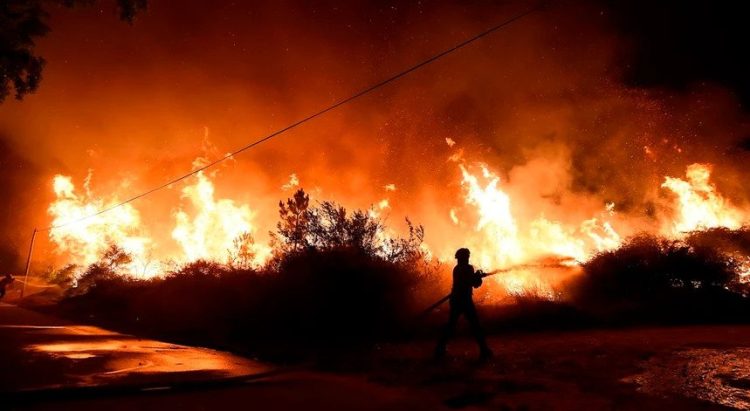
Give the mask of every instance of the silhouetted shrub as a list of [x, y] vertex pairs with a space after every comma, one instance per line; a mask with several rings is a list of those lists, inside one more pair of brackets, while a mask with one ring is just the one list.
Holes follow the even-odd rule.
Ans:
[[76, 277], [76, 273], [81, 269], [77, 264], [68, 264], [59, 269], [54, 269], [50, 268], [45, 275], [46, 280], [53, 284], [56, 284], [66, 289], [70, 287], [74, 282]]
[[584, 265], [582, 274], [571, 281], [567, 288], [571, 299], [575, 304], [600, 317], [616, 320], [645, 320], [679, 322], [703, 321], [711, 319], [731, 321], [747, 314], [747, 302], [740, 292], [743, 286], [740, 280], [739, 260], [730, 256], [726, 251], [696, 234], [682, 241], [666, 239], [648, 235], [641, 235], [628, 240], [618, 249], [600, 253]]

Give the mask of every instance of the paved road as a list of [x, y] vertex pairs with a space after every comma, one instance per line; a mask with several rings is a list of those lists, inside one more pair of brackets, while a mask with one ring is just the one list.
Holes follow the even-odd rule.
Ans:
[[91, 326], [73, 324], [10, 305], [0, 303], [0, 356], [4, 365], [0, 371], [0, 381], [3, 391], [32, 391], [55, 388], [133, 385], [152, 386], [167, 385], [175, 381], [189, 381], [250, 376], [271, 372], [270, 366], [225, 353], [207, 349], [190, 347], [137, 338]]
[[427, 404], [404, 391], [375, 385], [359, 378], [336, 376], [300, 370], [279, 370], [265, 364], [214, 350], [191, 347], [138, 338], [91, 326], [70, 323], [0, 302], [0, 409], [83, 410], [181, 409], [186, 410], [253, 408], [264, 409], [363, 409], [367, 410], [398, 409], [440, 409], [440, 403]]

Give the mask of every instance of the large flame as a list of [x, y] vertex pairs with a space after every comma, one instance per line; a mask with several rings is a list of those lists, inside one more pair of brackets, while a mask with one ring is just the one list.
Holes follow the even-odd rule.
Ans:
[[[215, 199], [214, 186], [202, 171], [196, 174], [196, 182], [192, 185], [185, 186], [182, 190], [182, 197], [188, 200], [194, 211], [193, 215], [183, 209], [177, 210], [174, 215], [176, 224], [172, 232], [173, 239], [179, 243], [183, 252], [182, 258], [188, 261], [203, 259], [225, 260], [229, 250], [242, 245], [235, 244], [242, 236], [247, 234], [252, 236], [256, 231], [251, 222], [254, 214], [248, 205], [237, 205], [230, 199]], [[270, 253], [267, 247], [253, 243], [245, 244], [247, 252], [252, 253], [252, 264], [257, 265], [262, 264]]]
[[[500, 178], [485, 165], [480, 165], [478, 172], [471, 174], [465, 165], [460, 165], [466, 204], [473, 206], [477, 215], [473, 233], [467, 234], [467, 243], [477, 256], [473, 259], [480, 267], [491, 268], [506, 267], [536, 260], [548, 255], [566, 257], [579, 263], [587, 261], [597, 252], [614, 249], [621, 244], [622, 238], [609, 218], [614, 215], [615, 203], [608, 203], [600, 214], [574, 225], [550, 220], [541, 215], [527, 223], [517, 221], [513, 215], [512, 199], [500, 188]], [[677, 239], [694, 230], [719, 227], [737, 229], [747, 221], [746, 214], [719, 194], [714, 184], [710, 182], [711, 165], [698, 163], [687, 166], [686, 180], [666, 176], [662, 187], [677, 195], [672, 206], [673, 216], [664, 219], [662, 233]], [[530, 289], [551, 295], [554, 282], [545, 280], [544, 275], [537, 273], [530, 274], [527, 270], [517, 270], [497, 279], [511, 294]], [[456, 223], [460, 223], [455, 210], [451, 209], [450, 217]]]
[[[501, 179], [484, 164], [478, 165], [479, 171], [473, 175], [465, 164], [459, 164], [466, 204], [472, 206], [477, 215], [473, 233], [468, 233], [466, 243], [472, 250], [475, 264], [486, 269], [510, 268], [515, 265], [525, 265], [525, 269], [518, 269], [494, 278], [509, 293], [519, 293], [530, 290], [550, 296], [554, 294], [551, 283], [540, 276], [538, 271], [529, 266], [528, 262], [543, 259], [549, 256], [558, 256], [565, 262], [584, 261], [596, 252], [614, 248], [620, 244], [620, 237], [609, 222], [596, 217], [582, 221], [578, 226], [569, 226], [557, 221], [550, 220], [541, 215], [529, 222], [518, 222], [514, 216], [511, 198], [500, 186]], [[613, 213], [614, 204], [607, 204], [602, 215], [609, 215]], [[459, 218], [453, 208], [450, 215], [454, 223], [459, 223]], [[539, 264], [546, 269], [550, 269], [548, 265]]]
[[248, 205], [238, 205], [231, 199], [216, 199], [214, 185], [203, 172], [197, 174], [194, 183], [185, 186], [181, 191], [183, 199], [188, 201], [190, 207], [178, 208], [174, 213], [174, 227], [171, 232], [172, 237], [179, 247], [179, 253], [160, 253], [161, 248], [145, 232], [142, 226], [139, 211], [130, 203], [102, 214], [89, 217], [99, 211], [117, 203], [116, 198], [106, 201], [94, 197], [89, 189], [90, 174], [84, 185], [85, 194], [78, 194], [70, 177], [58, 175], [52, 180], [56, 199], [47, 210], [53, 218], [52, 225], [60, 227], [51, 229], [49, 234], [59, 253], [65, 254], [69, 262], [84, 268], [98, 260], [109, 246], [113, 244], [120, 247], [131, 256], [133, 262], [119, 269], [123, 275], [146, 278], [163, 274], [162, 268], [158, 262], [170, 260], [181, 263], [204, 259], [230, 263], [239, 258], [245, 260], [242, 265], [259, 266], [270, 256], [270, 248], [266, 245], [254, 243], [253, 236], [257, 230], [252, 224], [253, 212]]
[[695, 163], [687, 167], [686, 174], [686, 180], [667, 176], [662, 186], [677, 195], [677, 211], [675, 219], [666, 223], [666, 232], [676, 235], [700, 229], [719, 227], [735, 229], [743, 225], [743, 213], [717, 192], [715, 185], [710, 182], [711, 170], [711, 165]]
[[84, 267], [97, 261], [110, 244], [116, 244], [132, 256], [132, 262], [124, 269], [123, 274], [141, 277], [148, 277], [156, 274], [156, 267], [150, 263], [150, 252], [153, 242], [142, 231], [139, 212], [131, 205], [127, 204], [102, 214], [87, 218], [100, 210], [118, 203], [115, 198], [108, 202], [93, 197], [88, 189], [91, 173], [84, 184], [84, 194], [77, 193], [71, 178], [63, 175], [56, 175], [53, 180], [53, 188], [57, 198], [49, 207], [48, 211], [53, 218], [52, 223], [53, 228], [49, 233], [51, 240], [56, 244], [58, 252], [66, 254], [70, 263]]
[[510, 208], [511, 201], [508, 195], [497, 187], [500, 180], [496, 175], [492, 174], [486, 166], [480, 165], [483, 179], [487, 180], [487, 184], [482, 185], [478, 176], [471, 174], [464, 165], [460, 165], [463, 178], [462, 183], [466, 193], [465, 199], [466, 203], [475, 207], [479, 217], [474, 228], [480, 234], [474, 238], [480, 240], [475, 248], [481, 248], [483, 252], [479, 253], [479, 264], [483, 266], [502, 266], [520, 261], [524, 257], [522, 247], [518, 237], [518, 230]]

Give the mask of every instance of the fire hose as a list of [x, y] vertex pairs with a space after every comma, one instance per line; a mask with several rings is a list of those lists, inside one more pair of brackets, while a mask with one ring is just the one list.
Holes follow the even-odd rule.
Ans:
[[[450, 299], [452, 293], [449, 293], [431, 305], [421, 312], [418, 318], [421, 318], [426, 316]], [[494, 270], [486, 273], [481, 271], [481, 270], [477, 272], [480, 273], [480, 278], [484, 278], [503, 272], [511, 271], [514, 267], [500, 270]]]
[[[479, 277], [481, 279], [498, 274], [522, 269], [533, 268], [569, 268], [575, 264], [579, 265], [582, 263], [572, 258], [553, 258], [551, 262], [521, 264], [502, 269], [496, 269], [488, 272], [478, 271]], [[434, 310], [450, 299], [452, 293], [449, 293], [435, 302], [420, 313], [418, 317], [420, 319], [427, 316]]]

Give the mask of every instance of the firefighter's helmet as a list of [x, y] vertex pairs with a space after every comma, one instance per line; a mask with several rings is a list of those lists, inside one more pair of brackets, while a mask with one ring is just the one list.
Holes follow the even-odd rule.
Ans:
[[470, 256], [470, 250], [467, 248], [461, 248], [457, 250], [455, 254], [455, 258], [459, 260], [468, 260]]

